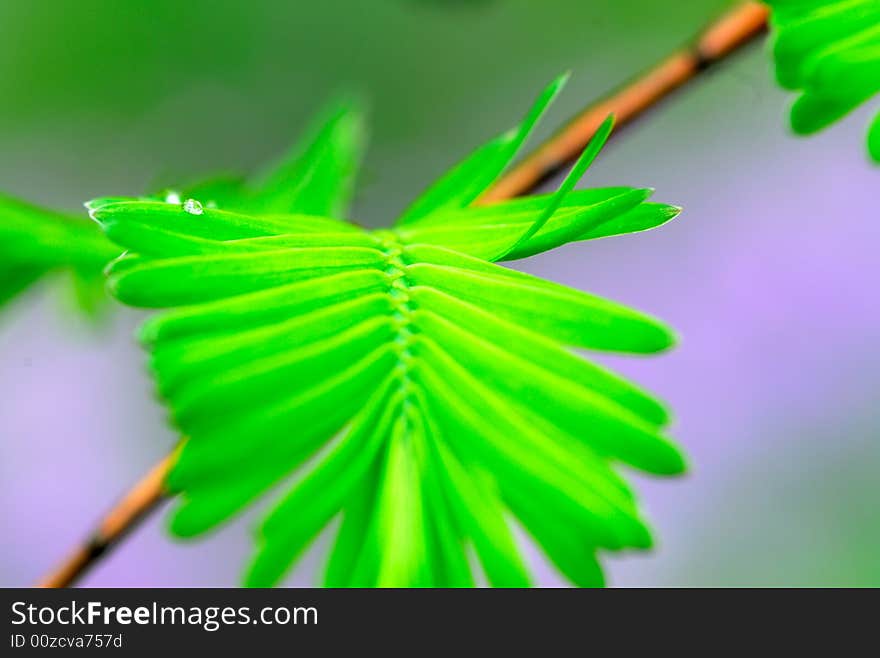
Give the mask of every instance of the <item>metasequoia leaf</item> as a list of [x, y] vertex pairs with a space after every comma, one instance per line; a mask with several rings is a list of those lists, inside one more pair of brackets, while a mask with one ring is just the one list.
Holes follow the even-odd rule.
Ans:
[[104, 297], [101, 272], [106, 263], [119, 254], [120, 249], [106, 238], [94, 225], [79, 218], [47, 210], [4, 196], [0, 196], [0, 305], [10, 300], [47, 273], [64, 271], [72, 273], [75, 297], [80, 307], [88, 313], [95, 313]]
[[[874, 0], [766, 0], [772, 9], [772, 22], [774, 30], [773, 47], [778, 82], [783, 87], [802, 92], [791, 110], [791, 123], [795, 133], [806, 134], [818, 132], [840, 119], [880, 92], [880, 4]], [[873, 160], [880, 162], [880, 149], [877, 144], [877, 118], [869, 132], [868, 149]]]
[[655, 353], [673, 345], [673, 333], [659, 321], [616, 303], [498, 265], [493, 260], [521, 258], [571, 242], [648, 229], [674, 218], [678, 208], [646, 202], [652, 190], [623, 187], [573, 190], [610, 130], [610, 121], [556, 193], [482, 206], [474, 204], [510, 162], [562, 85], [562, 78], [546, 89], [520, 126], [489, 143], [431, 187], [391, 229], [369, 231], [335, 218], [349, 200], [363, 132], [351, 109], [329, 113], [302, 148], [261, 185], [233, 183], [219, 188], [228, 204], [181, 204], [182, 199], [97, 199], [89, 204], [91, 215], [128, 254], [109, 267], [110, 289], [127, 304], [164, 309], [141, 329], [159, 391], [186, 440], [167, 484], [181, 496], [171, 523], [172, 533], [189, 537], [214, 529], [283, 481], [286, 492], [263, 522], [245, 584], [262, 587], [277, 584], [325, 526], [340, 520], [324, 578], [328, 586], [472, 586], [478, 579], [467, 556], [472, 551], [491, 586], [527, 586], [531, 581], [515, 541], [511, 522], [516, 519], [565, 576], [579, 586], [603, 585], [598, 551], [649, 547], [652, 541], [633, 494], [618, 471], [621, 464], [658, 475], [678, 474], [686, 468], [680, 450], [664, 435], [669, 416], [663, 405], [645, 391], [575, 353], [572, 348], [631, 353]]

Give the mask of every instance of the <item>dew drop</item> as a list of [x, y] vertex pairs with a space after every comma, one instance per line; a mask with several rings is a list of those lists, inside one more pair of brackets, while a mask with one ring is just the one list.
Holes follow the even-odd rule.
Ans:
[[194, 215], [202, 215], [204, 211], [202, 203], [197, 200], [193, 199], [187, 199], [182, 208], [188, 213]]
[[166, 203], [178, 205], [182, 202], [179, 193], [174, 191], [170, 191], [166, 194], [165, 201]]

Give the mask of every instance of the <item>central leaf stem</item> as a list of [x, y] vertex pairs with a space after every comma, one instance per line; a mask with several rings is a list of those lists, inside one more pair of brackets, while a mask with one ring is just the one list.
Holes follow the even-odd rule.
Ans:
[[414, 337], [413, 316], [414, 309], [410, 291], [410, 283], [407, 277], [407, 267], [403, 257], [403, 247], [392, 231], [377, 231], [374, 235], [386, 259], [385, 271], [389, 282], [388, 294], [392, 302], [392, 317], [396, 331], [395, 348], [398, 360], [395, 371], [399, 380], [404, 408], [407, 412], [410, 404], [410, 389], [412, 385], [410, 373], [413, 356], [411, 349]]

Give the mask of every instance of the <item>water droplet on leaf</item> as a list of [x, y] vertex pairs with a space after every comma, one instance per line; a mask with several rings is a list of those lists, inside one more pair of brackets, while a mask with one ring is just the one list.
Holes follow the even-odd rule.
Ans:
[[202, 203], [197, 200], [193, 199], [188, 199], [184, 204], [183, 209], [188, 213], [194, 215], [202, 215], [204, 211]]
[[171, 204], [181, 204], [181, 199], [179, 193], [172, 191], [168, 191], [165, 198], [165, 202]]

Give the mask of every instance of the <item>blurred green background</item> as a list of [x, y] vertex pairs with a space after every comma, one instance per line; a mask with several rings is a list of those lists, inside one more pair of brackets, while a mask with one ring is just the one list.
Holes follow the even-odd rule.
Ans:
[[[678, 420], [674, 432], [691, 454], [694, 472], [683, 480], [638, 482], [660, 544], [650, 555], [608, 559], [613, 585], [880, 585], [880, 504], [877, 390], [880, 379], [880, 311], [876, 302], [878, 227], [874, 195], [878, 173], [859, 157], [864, 113], [814, 140], [796, 141], [784, 131], [787, 96], [773, 87], [767, 56], [760, 45], [722, 65], [615, 139], [590, 173], [586, 184], [656, 186], [659, 200], [686, 206], [679, 221], [649, 234], [568, 247], [521, 264], [525, 269], [656, 313], [681, 331], [683, 344], [670, 355], [648, 360], [604, 359], [672, 402]], [[357, 90], [371, 101], [373, 136], [356, 205], [357, 219], [369, 225], [386, 224], [421, 188], [473, 147], [515, 122], [539, 89], [562, 70], [573, 70], [571, 85], [548, 117], [540, 138], [588, 102], [656, 61], [731, 3], [645, 0], [326, 0], [319, 2], [200, 0], [0, 0], [0, 190], [46, 205], [74, 210], [96, 195], [141, 193], [153, 187], [221, 171], [248, 171], [282, 154], [315, 110], [338, 91]], [[96, 330], [61, 317], [45, 285], [0, 315], [0, 524], [6, 537], [0, 556], [0, 585], [27, 585], [65, 552], [107, 505], [173, 444], [174, 437], [156, 403], [131, 333], [140, 315], [118, 309], [107, 326]], [[88, 585], [232, 585], [249, 550], [251, 515], [202, 543], [173, 544], [155, 518], [89, 576]], [[326, 536], [289, 580], [290, 584], [311, 584]], [[533, 555], [543, 585], [559, 584], [557, 577]]]
[[473, 146], [516, 121], [532, 96], [561, 71], [572, 69], [576, 74], [544, 130], [576, 111], [585, 101], [642, 69], [694, 31], [729, 2], [710, 0], [699, 2], [527, 0], [444, 1], [440, 0], [326, 0], [315, 2], [205, 0], [136, 2], [115, 0], [4, 0], [0, 5], [0, 137], [3, 141], [3, 187], [54, 204], [76, 209], [84, 198], [110, 193], [137, 193], [149, 186], [214, 171], [252, 169], [281, 154], [314, 111], [340, 90], [361, 92], [371, 101], [373, 137], [359, 209], [365, 222], [386, 223], [405, 200]]

